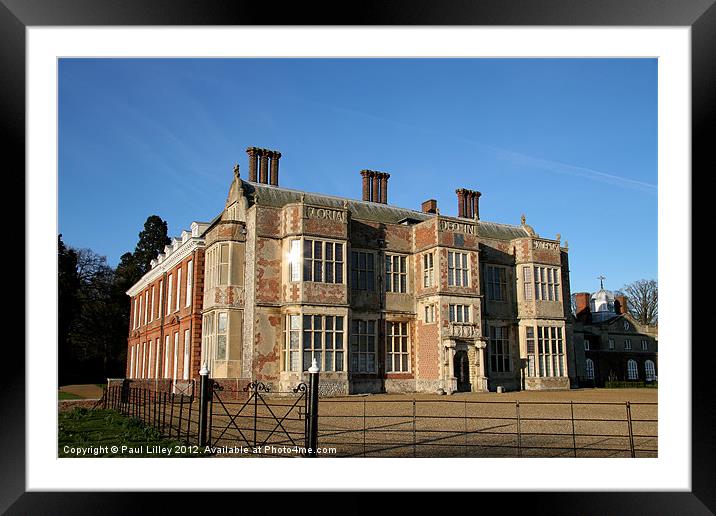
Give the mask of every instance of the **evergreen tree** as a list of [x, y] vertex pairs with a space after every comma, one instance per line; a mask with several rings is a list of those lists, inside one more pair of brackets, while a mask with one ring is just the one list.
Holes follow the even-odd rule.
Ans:
[[76, 251], [65, 246], [61, 233], [58, 237], [58, 380], [60, 386], [72, 382], [77, 369], [69, 337], [71, 328], [76, 319], [80, 308], [79, 297], [80, 280], [77, 271], [77, 265], [78, 257]]
[[163, 252], [165, 246], [170, 244], [171, 240], [168, 236], [168, 227], [167, 222], [162, 220], [158, 215], [151, 215], [147, 219], [144, 225], [144, 229], [139, 234], [139, 240], [134, 251], [134, 260], [142, 275], [150, 269], [150, 262]]

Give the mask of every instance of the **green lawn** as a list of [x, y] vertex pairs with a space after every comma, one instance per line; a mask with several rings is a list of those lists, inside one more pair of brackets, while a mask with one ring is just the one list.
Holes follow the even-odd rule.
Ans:
[[82, 397], [72, 393], [63, 391], [58, 391], [58, 399], [61, 400], [66, 400], [83, 399]]
[[189, 450], [185, 443], [163, 437], [154, 429], [133, 418], [126, 417], [113, 410], [90, 410], [78, 407], [71, 411], [60, 413], [58, 417], [58, 457], [67, 457], [194, 457], [203, 455], [193, 445]]

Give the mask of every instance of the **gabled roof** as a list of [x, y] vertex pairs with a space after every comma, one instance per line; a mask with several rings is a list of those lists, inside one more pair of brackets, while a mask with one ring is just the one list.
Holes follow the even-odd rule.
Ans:
[[[345, 206], [351, 213], [352, 219], [391, 224], [399, 224], [407, 220], [418, 223], [437, 216], [437, 215], [424, 213], [420, 211], [397, 207], [385, 204], [301, 191], [258, 183], [242, 181], [242, 186], [251, 202], [255, 193], [258, 197], [258, 204], [277, 207], [281, 207], [287, 204], [301, 202], [302, 198], [306, 204], [313, 204], [341, 209]], [[468, 221], [476, 225], [478, 235], [487, 238], [506, 240], [529, 237], [528, 233], [523, 227], [478, 220]], [[455, 220], [465, 221], [463, 218]]]

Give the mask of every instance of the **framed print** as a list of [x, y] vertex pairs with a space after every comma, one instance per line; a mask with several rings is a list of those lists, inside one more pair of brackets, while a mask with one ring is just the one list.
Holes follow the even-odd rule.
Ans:
[[[2, 1], [3, 116], [9, 152], [23, 169], [26, 189], [25, 348], [9, 344], [2, 394], [3, 477], [0, 506], [9, 513], [123, 511], [135, 509], [141, 491], [176, 491], [168, 502], [177, 508], [189, 491], [478, 491], [494, 498], [508, 490], [526, 507], [550, 507], [550, 513], [707, 513], [714, 510], [709, 361], [691, 345], [691, 169], [711, 163], [706, 127], [712, 125], [716, 10], [710, 2], [547, 2], [401, 3], [360, 10], [351, 20], [330, 7], [272, 9], [252, 4], [100, 4]], [[62, 325], [62, 259], [74, 253], [113, 277], [127, 313], [117, 317], [121, 351], [105, 360], [93, 410], [100, 406], [145, 422], [148, 436], [169, 413], [169, 432], [139, 455], [70, 456], [89, 439], [79, 429], [64, 455], [57, 442], [72, 433], [57, 404], [77, 394], [62, 390]], [[660, 281], [661, 360], [657, 360], [658, 318], [634, 319], [631, 301], [607, 271], [590, 271], [597, 286], [575, 284], [580, 271], [562, 235], [551, 237], [545, 206], [564, 213], [557, 222], [586, 218], [595, 224], [571, 243], [590, 250], [590, 264], [636, 264]], [[606, 446], [617, 438], [585, 423], [607, 407], [606, 398], [563, 399], [572, 434], [551, 442], [561, 453], [542, 453], [541, 426], [529, 431], [530, 420], [542, 418], [522, 392], [553, 402], [572, 387], [611, 388], [625, 432], [618, 453]], [[634, 176], [554, 158], [538, 128], [593, 126], [600, 162], [630, 146], [636, 158], [628, 166], [652, 172]], [[486, 134], [512, 139], [520, 130], [513, 113], [531, 110], [538, 123], [524, 131], [532, 151], [513, 151], [468, 135], [471, 128], [453, 102], [480, 93], [504, 100], [481, 104]], [[179, 213], [179, 229], [148, 217], [134, 252], [123, 255], [114, 241], [143, 228], [125, 208], [140, 205], [150, 212]], [[64, 227], [97, 229], [116, 268], [61, 234]], [[569, 118], [505, 95], [510, 84], [572, 106]], [[278, 434], [300, 449], [302, 457], [246, 457]], [[215, 445], [209, 455], [160, 457], [169, 436], [184, 444]], [[426, 421], [453, 399], [446, 419], [464, 425], [457, 434], [442, 438]], [[332, 172], [340, 160], [356, 163], [379, 149], [391, 165], [360, 163], [347, 181]], [[644, 109], [649, 124], [620, 127], [622, 112]], [[370, 417], [394, 446], [369, 448]], [[453, 155], [472, 161], [477, 149], [493, 159], [480, 158], [481, 171], [461, 171]], [[566, 138], [558, 149], [566, 156], [579, 156], [580, 141]], [[252, 429], [235, 424], [246, 406], [254, 411]], [[604, 98], [609, 99], [613, 126], [597, 117]], [[218, 190], [222, 210], [218, 215], [203, 208]], [[322, 457], [307, 451], [320, 442], [338, 449]], [[200, 154], [186, 144], [202, 131], [206, 142]], [[83, 351], [99, 345], [91, 329], [83, 334]], [[477, 191], [493, 175], [505, 190]], [[257, 414], [261, 410], [270, 422], [262, 442]], [[637, 399], [621, 398], [620, 387], [638, 387]], [[519, 166], [551, 175], [517, 177]], [[435, 88], [428, 107], [415, 92]], [[335, 94], [351, 96], [356, 104], [331, 103]], [[493, 444], [467, 444], [480, 431]], [[571, 191], [561, 186], [576, 177], [586, 181]], [[502, 74], [511, 80], [494, 87], [488, 78]], [[232, 159], [239, 138], [247, 156]], [[142, 253], [152, 230], [163, 234]], [[432, 324], [437, 335], [434, 351], [427, 346]], [[509, 433], [518, 448], [496, 442]], [[341, 418], [352, 417], [363, 430], [347, 426]], [[618, 245], [608, 237], [619, 230], [625, 235]], [[496, 413], [496, 402], [504, 403], [510, 414]], [[83, 170], [69, 181], [63, 170]], [[180, 121], [187, 105], [195, 117]], [[519, 212], [501, 217], [506, 204]]]

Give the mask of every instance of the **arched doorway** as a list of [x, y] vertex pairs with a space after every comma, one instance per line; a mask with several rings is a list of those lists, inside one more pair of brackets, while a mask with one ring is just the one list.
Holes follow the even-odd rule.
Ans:
[[465, 350], [459, 350], [455, 352], [454, 361], [454, 375], [457, 380], [457, 392], [471, 392], [470, 373], [468, 355]]

